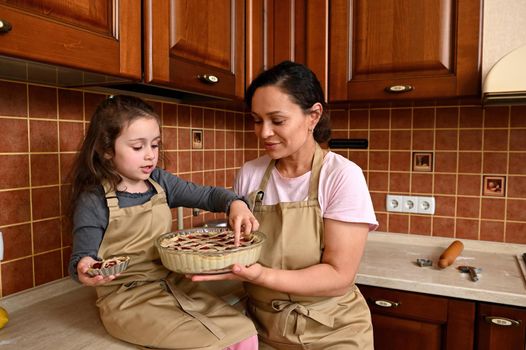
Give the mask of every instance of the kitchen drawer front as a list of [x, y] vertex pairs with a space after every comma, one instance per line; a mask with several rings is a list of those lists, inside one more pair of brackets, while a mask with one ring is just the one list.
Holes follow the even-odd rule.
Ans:
[[445, 323], [448, 318], [448, 298], [431, 296], [422, 294], [368, 286], [360, 285], [359, 288], [367, 301], [372, 313], [376, 313], [419, 320], [436, 323]]

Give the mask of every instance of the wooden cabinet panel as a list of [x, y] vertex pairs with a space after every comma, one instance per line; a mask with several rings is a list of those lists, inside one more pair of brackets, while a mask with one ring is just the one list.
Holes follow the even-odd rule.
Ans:
[[[417, 98], [448, 97], [478, 94], [480, 85], [479, 33], [480, 29], [480, 0], [379, 0], [375, 1], [359, 0], [333, 0], [331, 4], [330, 17], [330, 47], [329, 60], [330, 100], [412, 99]], [[394, 87], [411, 86], [405, 93]]]
[[442, 349], [469, 350], [473, 349], [474, 340], [475, 302], [457, 300], [448, 298], [382, 288], [366, 286], [359, 287], [367, 301], [371, 311], [373, 324], [375, 348], [377, 350], [387, 349], [392, 350]]
[[[229, 98], [234, 97], [242, 98], [244, 91], [244, 24], [245, 8], [243, 0], [149, 0], [144, 3], [145, 23], [145, 51], [144, 55], [145, 67], [145, 82], [171, 86], [179, 89]], [[209, 81], [205, 77], [213, 77]]]
[[113, 33], [113, 9], [109, 2], [105, 0], [80, 0], [76, 1], [52, 0], [2, 0], [1, 2], [9, 6], [20, 9], [28, 13], [48, 18], [62, 23], [66, 23], [76, 27], [83, 28], [93, 32], [98, 32], [105, 35], [111, 36]]
[[327, 92], [328, 28], [328, 14], [329, 0], [247, 0], [247, 52], [246, 65], [247, 73], [246, 82], [247, 86], [259, 73], [284, 60], [289, 60], [305, 64], [316, 74], [323, 88]]
[[526, 310], [523, 308], [512, 307], [485, 303], [480, 303], [477, 316], [477, 329], [478, 337], [477, 350], [525, 349], [526, 339]]
[[59, 0], [46, 1], [26, 0], [5, 0], [0, 3], [0, 20], [6, 21], [13, 27], [10, 31], [0, 35], [0, 54], [44, 63], [91, 71], [104, 74], [134, 79], [141, 79], [141, 4], [134, 0], [109, 1], [103, 0], [90, 1], [86, 0], [75, 1]]
[[420, 349], [433, 350], [438, 350], [442, 349], [442, 332], [440, 324], [424, 323], [423, 322], [378, 314], [373, 313], [372, 317], [375, 335], [374, 340], [375, 349], [395, 349], [416, 350]]

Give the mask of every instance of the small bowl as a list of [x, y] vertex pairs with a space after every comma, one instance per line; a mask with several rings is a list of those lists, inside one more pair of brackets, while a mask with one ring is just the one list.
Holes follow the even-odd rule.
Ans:
[[128, 266], [129, 261], [131, 257], [125, 256], [115, 257], [99, 261], [91, 265], [87, 272], [92, 277], [99, 275], [106, 276], [115, 275], [120, 273], [124, 271]]
[[213, 274], [229, 272], [233, 264], [237, 263], [246, 266], [251, 265], [258, 261], [263, 243], [266, 238], [264, 234], [258, 231], [252, 232], [249, 240], [242, 240], [240, 247], [233, 247], [233, 231], [227, 228], [208, 228], [204, 227], [192, 229], [175, 231], [161, 235], [154, 241], [163, 264], [168, 270], [183, 274]]

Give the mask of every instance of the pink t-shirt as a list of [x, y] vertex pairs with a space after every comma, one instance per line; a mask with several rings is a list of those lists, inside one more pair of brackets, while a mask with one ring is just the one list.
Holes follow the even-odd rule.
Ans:
[[[323, 217], [346, 222], [361, 223], [368, 223], [371, 231], [378, 227], [369, 191], [361, 168], [346, 158], [330, 151], [325, 157], [321, 171], [318, 192], [318, 199]], [[311, 171], [295, 178], [284, 178], [274, 167], [266, 189], [262, 189], [266, 192], [262, 204], [271, 205], [281, 202], [303, 201], [307, 199]], [[238, 172], [234, 186], [234, 191], [238, 194], [244, 196], [256, 190], [260, 184], [265, 171], [271, 160], [269, 156], [265, 155], [259, 158], [246, 162]]]

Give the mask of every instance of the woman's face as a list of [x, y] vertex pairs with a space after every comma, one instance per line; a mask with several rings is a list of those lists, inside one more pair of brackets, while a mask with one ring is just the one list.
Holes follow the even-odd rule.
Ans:
[[144, 181], [148, 179], [150, 175], [157, 165], [159, 154], [159, 145], [161, 140], [158, 122], [153, 118], [146, 118], [142, 117], [133, 121], [122, 129], [120, 134], [115, 141], [115, 153], [112, 157], [114, 165], [117, 171], [124, 180], [119, 185], [119, 189], [125, 188], [130, 192], [137, 192], [144, 188]]
[[[261, 142], [267, 153], [272, 159], [280, 159], [288, 157], [297, 153], [305, 145], [307, 141], [313, 141], [312, 133], [309, 129], [313, 130], [319, 118], [319, 114], [314, 112], [305, 114], [301, 108], [290, 99], [289, 95], [283, 92], [278, 88], [274, 86], [264, 86], [256, 90], [252, 99], [252, 115], [254, 119], [254, 124], [255, 134]], [[313, 108], [319, 108], [316, 103]]]

